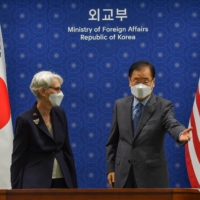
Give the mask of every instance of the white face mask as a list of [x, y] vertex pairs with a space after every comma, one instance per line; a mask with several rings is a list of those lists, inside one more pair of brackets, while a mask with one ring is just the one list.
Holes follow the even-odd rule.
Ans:
[[53, 107], [54, 106], [60, 106], [61, 103], [64, 96], [65, 95], [61, 92], [63, 91], [58, 92], [60, 93], [50, 94], [49, 99]]
[[152, 89], [150, 86], [147, 86], [141, 83], [134, 86], [131, 86], [131, 92], [136, 98], [141, 99], [145, 98], [147, 96], [151, 93]]

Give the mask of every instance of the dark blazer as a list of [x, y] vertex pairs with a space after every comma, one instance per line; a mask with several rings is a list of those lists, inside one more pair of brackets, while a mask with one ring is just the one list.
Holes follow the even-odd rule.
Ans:
[[132, 109], [132, 105], [134, 98], [133, 96], [126, 97], [118, 100], [115, 102], [112, 126], [108, 141], [106, 145], [107, 157], [107, 167], [108, 173], [115, 172], [115, 187], [120, 188], [124, 187], [128, 176], [131, 164], [133, 165], [134, 175], [138, 188], [164, 188], [169, 187], [167, 163], [164, 148], [164, 138], [167, 131], [179, 144], [178, 138], [179, 134], [186, 128], [175, 119], [173, 108], [173, 104], [169, 101], [152, 94], [144, 109], [136, 132], [133, 137]]
[[18, 116], [17, 121], [16, 119], [15, 135], [13, 143], [13, 149], [11, 171], [11, 183], [13, 189], [20, 188], [51, 188], [53, 166], [54, 158], [56, 158], [61, 168], [66, 183], [69, 188], [77, 188], [77, 182], [75, 166], [74, 160], [72, 152], [70, 145], [68, 134], [68, 128], [66, 116], [64, 110], [60, 107], [53, 107], [50, 113], [52, 122], [54, 135], [54, 139], [53, 139], [46, 126], [41, 115], [38, 110], [35, 104], [31, 109]]

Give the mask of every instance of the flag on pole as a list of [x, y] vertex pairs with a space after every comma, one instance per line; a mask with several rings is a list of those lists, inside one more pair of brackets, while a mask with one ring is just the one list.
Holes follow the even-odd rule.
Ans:
[[192, 188], [200, 188], [200, 78], [199, 81], [192, 110], [189, 123], [189, 127], [193, 127], [192, 134], [192, 139], [186, 144], [185, 149], [185, 153], [187, 169], [189, 178]]
[[2, 34], [1, 29], [1, 25], [0, 28], [0, 189], [11, 189], [10, 174], [11, 156], [12, 152], [13, 140], [13, 131], [11, 117], [10, 109], [10, 105], [7, 87], [6, 74], [6, 69], [4, 51]]

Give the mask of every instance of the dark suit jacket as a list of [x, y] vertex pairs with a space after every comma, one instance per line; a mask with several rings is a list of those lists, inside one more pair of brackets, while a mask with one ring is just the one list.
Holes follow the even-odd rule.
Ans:
[[115, 187], [120, 188], [124, 187], [128, 176], [131, 164], [133, 165], [134, 174], [137, 185], [140, 188], [162, 188], [169, 187], [167, 164], [164, 149], [164, 138], [167, 131], [178, 143], [179, 134], [186, 128], [175, 119], [172, 103], [169, 101], [152, 94], [144, 109], [136, 132], [133, 137], [132, 109], [132, 105], [134, 98], [133, 96], [126, 97], [118, 100], [115, 102], [112, 126], [108, 141], [106, 145], [107, 157], [107, 167], [108, 173], [115, 172]]
[[[13, 143], [13, 149], [11, 171], [11, 181], [13, 189], [18, 188], [50, 188], [51, 186], [54, 158], [56, 158], [59, 163], [65, 179], [66, 183], [69, 188], [77, 188], [77, 181], [74, 160], [72, 152], [69, 141], [68, 133], [68, 129], [66, 116], [64, 110], [60, 107], [53, 107], [50, 113], [52, 122], [54, 135], [54, 140], [48, 130], [35, 104], [31, 109], [18, 116], [17, 121], [16, 119], [15, 135]], [[36, 122], [39, 118], [39, 123], [37, 124]]]

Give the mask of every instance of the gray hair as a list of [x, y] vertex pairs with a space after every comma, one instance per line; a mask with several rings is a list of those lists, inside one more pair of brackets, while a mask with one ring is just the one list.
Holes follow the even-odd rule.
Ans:
[[60, 83], [61, 85], [63, 82], [63, 80], [61, 76], [57, 74], [50, 71], [43, 71], [36, 73], [34, 76], [30, 85], [30, 89], [31, 91], [36, 97], [38, 99], [40, 98], [39, 89], [42, 88], [46, 88], [46, 89], [50, 87], [51, 86], [54, 79], [57, 79]]

